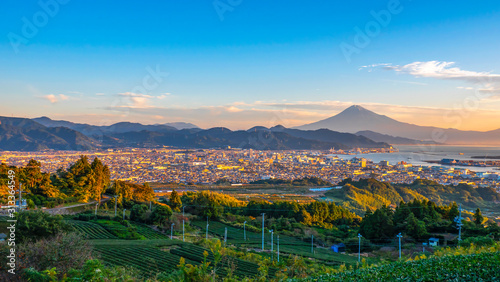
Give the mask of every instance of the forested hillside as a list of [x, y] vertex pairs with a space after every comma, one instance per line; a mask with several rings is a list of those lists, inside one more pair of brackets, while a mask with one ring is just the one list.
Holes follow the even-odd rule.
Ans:
[[383, 206], [398, 205], [401, 201], [408, 202], [415, 199], [431, 201], [438, 205], [446, 205], [454, 202], [461, 203], [463, 207], [471, 209], [492, 207], [494, 203], [500, 201], [500, 194], [496, 192], [493, 188], [477, 188], [464, 184], [453, 186], [442, 185], [430, 180], [419, 179], [410, 184], [394, 184], [378, 181], [374, 179], [362, 179], [358, 181], [353, 181], [350, 179], [346, 179], [339, 185], [343, 185], [343, 189], [336, 189], [328, 192], [324, 195], [337, 202], [341, 202], [344, 207], [361, 215], [368, 209], [372, 211]]

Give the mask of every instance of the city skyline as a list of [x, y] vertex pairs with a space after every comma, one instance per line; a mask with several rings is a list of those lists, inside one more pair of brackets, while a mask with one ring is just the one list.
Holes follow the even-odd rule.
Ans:
[[71, 1], [46, 1], [27, 3], [5, 2], [0, 24], [3, 36], [0, 40], [2, 116], [33, 117], [47, 116], [53, 119], [100, 125], [107, 125], [123, 121], [151, 124], [173, 122], [189, 122], [204, 128], [223, 126], [232, 129], [247, 129], [256, 125], [270, 127], [280, 124], [290, 128], [330, 117], [355, 104], [400, 121], [420, 125], [483, 131], [500, 129], [500, 70], [497, 64], [499, 39], [493, 35], [498, 33], [500, 6], [492, 1], [477, 3], [458, 1], [452, 7], [444, 3], [393, 1], [374, 3], [309, 3], [296, 1], [296, 5], [284, 5], [283, 1], [268, 3], [261, 1], [218, 1], [193, 5], [171, 2], [141, 4], [142, 14], [133, 14], [133, 1], [123, 1], [122, 5], [94, 2], [84, 4]]

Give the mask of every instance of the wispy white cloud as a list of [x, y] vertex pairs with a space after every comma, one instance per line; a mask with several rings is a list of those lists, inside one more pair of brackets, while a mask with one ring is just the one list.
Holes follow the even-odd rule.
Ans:
[[386, 70], [391, 70], [399, 73], [412, 75], [416, 77], [423, 77], [447, 80], [460, 80], [475, 83], [480, 83], [485, 84], [489, 83], [500, 82], [500, 74], [496, 74], [489, 72], [481, 72], [465, 70], [454, 66], [456, 62], [436, 61], [417, 62], [419, 61], [404, 65], [381, 64], [377, 64], [366, 66], [362, 66], [360, 69], [366, 68], [370, 70], [379, 67]]
[[360, 70], [367, 69], [368, 72], [370, 72], [375, 68], [388, 66], [392, 66], [391, 65], [390, 63], [377, 63], [379, 64], [374, 64], [362, 66], [357, 69]]
[[57, 95], [53, 94], [50, 94], [42, 96], [40, 98], [47, 100], [51, 103], [54, 104], [58, 102], [68, 100], [69, 98], [69, 97], [63, 94], [59, 94]]
[[158, 99], [161, 100], [166, 98], [170, 96], [170, 93], [165, 93], [158, 96], [148, 95], [129, 92], [124, 92], [126, 93], [119, 93], [118, 96], [124, 97], [126, 100], [123, 106], [121, 107], [130, 108], [148, 108], [153, 107], [150, 102], [154, 99]]

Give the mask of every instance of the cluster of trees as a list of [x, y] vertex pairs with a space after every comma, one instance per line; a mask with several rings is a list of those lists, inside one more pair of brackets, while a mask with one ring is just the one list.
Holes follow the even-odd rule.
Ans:
[[136, 204], [132, 206], [130, 216], [130, 220], [143, 223], [150, 224], [154, 224], [160, 226], [164, 225], [169, 220], [173, 213], [172, 209], [168, 205], [157, 203], [151, 212], [146, 204]]
[[[36, 206], [54, 207], [56, 205], [69, 202], [87, 202], [91, 200], [95, 200], [100, 201], [103, 194], [106, 193], [119, 196], [118, 203], [121, 207], [132, 207], [133, 201], [144, 202], [148, 202], [155, 199], [154, 190], [146, 183], [142, 185], [130, 183], [122, 181], [115, 181], [111, 184], [109, 167], [105, 165], [96, 157], [91, 162], [87, 156], [81, 156], [76, 162], [66, 169], [60, 168], [53, 174], [42, 172], [41, 163], [35, 160], [30, 160], [25, 167], [8, 166], [2, 162], [0, 165], [0, 201], [6, 202], [8, 194], [9, 176], [8, 171], [12, 169], [15, 173], [16, 185], [23, 183], [23, 191], [27, 192], [23, 197], [27, 199], [28, 207], [33, 208]], [[114, 198], [111, 203], [114, 204]]]
[[287, 218], [294, 218], [296, 221], [309, 226], [314, 225], [331, 227], [331, 224], [351, 224], [359, 222], [359, 217], [346, 209], [337, 205], [333, 202], [329, 203], [316, 201], [308, 204], [301, 204], [296, 202], [280, 201], [272, 203], [262, 200], [251, 200], [242, 211], [244, 215], [251, 216], [259, 216], [261, 212], [265, 212], [267, 216], [274, 218], [278, 218], [282, 217]]
[[224, 194], [207, 191], [193, 192], [188, 191], [182, 195], [181, 200], [181, 205], [185, 205], [185, 211], [192, 214], [210, 218], [215, 219], [221, 216], [225, 211], [240, 207], [244, 207], [246, 203], [235, 198]]
[[106, 191], [110, 183], [110, 173], [109, 168], [96, 158], [90, 163], [87, 156], [81, 156], [76, 162], [67, 169], [59, 168], [57, 173], [51, 176], [53, 185], [57, 187], [59, 191], [69, 196], [76, 197], [80, 201], [86, 202], [92, 199], [100, 201], [103, 193]]
[[[431, 233], [458, 233], [456, 218], [457, 219], [459, 215], [459, 206], [454, 202], [448, 205], [439, 206], [431, 201], [416, 199], [408, 203], [402, 202], [394, 209], [385, 206], [374, 211], [367, 210], [363, 219], [360, 224], [359, 233], [369, 240], [382, 242], [392, 240], [396, 234], [401, 233], [405, 234], [417, 240], [423, 240], [429, 238]], [[476, 235], [485, 235], [489, 234], [495, 236], [500, 235], [500, 229], [497, 224], [493, 222], [489, 222], [487, 228], [483, 227], [484, 219], [479, 208], [472, 217], [473, 221], [464, 221], [463, 231], [466, 238], [468, 233]]]
[[[113, 195], [117, 195], [117, 201], [118, 205], [128, 208], [132, 206], [134, 202], [149, 202], [155, 200], [155, 195], [153, 190], [148, 183], [140, 184], [131, 183], [118, 180], [116, 180], [106, 191], [107, 194]], [[112, 203], [114, 204], [114, 199], [112, 199]]]
[[184, 205], [186, 212], [204, 217], [208, 217], [214, 219], [220, 218], [223, 214], [230, 214], [257, 217], [264, 211], [267, 217], [274, 218], [281, 218], [293, 219], [297, 222], [310, 226], [315, 225], [319, 226], [330, 227], [334, 224], [358, 224], [361, 218], [345, 208], [337, 205], [333, 202], [329, 203], [317, 201], [305, 204], [294, 202], [284, 201], [270, 202], [263, 200], [252, 200], [247, 203], [227, 195], [214, 192], [205, 191], [197, 192], [186, 192], [180, 200], [177, 193], [173, 191], [170, 198], [169, 204], [172, 209], [176, 210]]
[[277, 179], [273, 179], [259, 180], [251, 182], [250, 184], [272, 185], [283, 185], [304, 186], [332, 186], [332, 183], [329, 182], [317, 177], [305, 177], [305, 178], [290, 180]]
[[37, 205], [45, 205], [49, 202], [55, 202], [59, 203], [63, 200], [68, 199], [85, 202], [93, 199], [100, 200], [103, 193], [108, 187], [110, 183], [110, 175], [109, 168], [105, 165], [96, 157], [91, 163], [86, 156], [81, 156], [78, 160], [67, 169], [59, 168], [57, 173], [53, 174], [42, 172], [41, 167], [41, 163], [35, 160], [30, 160], [25, 167], [17, 167], [0, 164], [0, 195], [5, 197], [8, 187], [8, 170], [14, 170], [16, 178], [16, 184], [23, 183], [23, 191], [27, 192], [26, 198], [30, 201]]

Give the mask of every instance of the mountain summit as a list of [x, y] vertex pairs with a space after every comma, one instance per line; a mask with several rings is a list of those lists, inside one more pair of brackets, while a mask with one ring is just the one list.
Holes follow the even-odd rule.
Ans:
[[368, 110], [358, 105], [353, 105], [335, 116], [316, 122], [297, 127], [297, 129], [307, 130], [326, 129], [343, 132], [354, 133], [364, 130], [371, 130], [376, 132], [388, 134], [390, 132], [392, 133], [393, 129], [402, 125], [409, 125], [411, 124], [402, 123], [383, 115], [376, 114], [375, 112]]
[[484, 132], [476, 131], [463, 131], [455, 129], [449, 129], [427, 126], [422, 126], [398, 121], [387, 116], [381, 115], [357, 105], [353, 105], [336, 115], [329, 118], [312, 123], [296, 127], [296, 129], [307, 130], [328, 129], [334, 131], [353, 133], [364, 131], [370, 131], [376, 133], [388, 135], [395, 137], [411, 138], [416, 140], [431, 141], [438, 143], [457, 144], [471, 144], [494, 145], [500, 144], [500, 130], [496, 130]]

